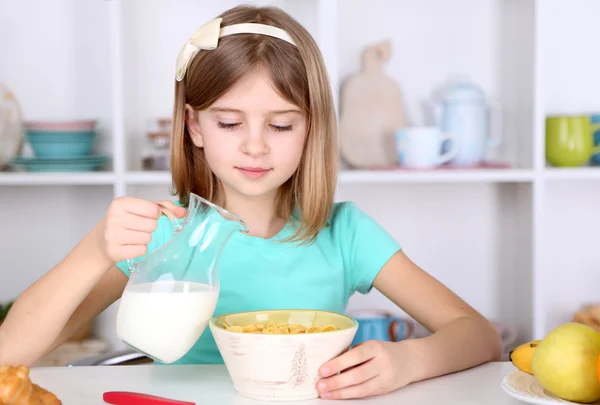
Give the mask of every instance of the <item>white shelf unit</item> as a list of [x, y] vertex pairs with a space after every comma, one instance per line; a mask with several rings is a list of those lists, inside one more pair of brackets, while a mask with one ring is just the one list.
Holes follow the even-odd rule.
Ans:
[[23, 172], [15, 173], [6, 173], [0, 172], [0, 185], [9, 186], [41, 186], [46, 185], [50, 186], [61, 185], [115, 185], [115, 175], [109, 172], [107, 173], [27, 173]]
[[[479, 182], [484, 183], [528, 183], [533, 181], [533, 172], [529, 170], [482, 170], [472, 171], [468, 170], [457, 172], [422, 171], [412, 172], [385, 170], [380, 171], [368, 170], [341, 170], [338, 181], [340, 185], [350, 184], [371, 183], [461, 183]], [[130, 185], [171, 185], [171, 172], [163, 171], [133, 171], [125, 173], [125, 184]]]
[[580, 180], [600, 180], [600, 167], [587, 167], [583, 168], [548, 168], [543, 171], [543, 174], [546, 180], [571, 180], [575, 181]]
[[[518, 325], [521, 341], [541, 337], [560, 322], [568, 321], [579, 306], [598, 299], [593, 287], [600, 279], [594, 245], [600, 218], [595, 202], [600, 200], [600, 168], [547, 168], [544, 156], [544, 119], [547, 114], [600, 112], [600, 100], [590, 89], [600, 87], [596, 69], [600, 57], [588, 51], [594, 48], [595, 22], [600, 13], [600, 4], [594, 0], [405, 0], [393, 2], [382, 0], [255, 0], [255, 4], [270, 4], [282, 7], [304, 24], [318, 41], [326, 61], [337, 103], [344, 78], [360, 69], [360, 53], [366, 45], [389, 38], [394, 52], [386, 71], [401, 85], [411, 125], [424, 124], [423, 102], [452, 74], [467, 73], [488, 95], [502, 103], [504, 115], [502, 144], [489, 158], [511, 162], [512, 169], [425, 171], [420, 172], [341, 170], [337, 199], [352, 199], [394, 235], [404, 247], [409, 256], [490, 318]], [[17, 294], [63, 257], [104, 213], [112, 198], [126, 194], [149, 198], [169, 198], [170, 173], [141, 171], [138, 152], [150, 121], [171, 114], [175, 55], [181, 45], [202, 23], [239, 2], [235, 0], [174, 4], [165, 0], [118, 0], [77, 3], [73, 0], [58, 0], [50, 5], [36, 0], [46, 17], [26, 26], [18, 23], [30, 18], [27, 6], [17, 4], [7, 16], [10, 37], [26, 42], [44, 35], [47, 47], [34, 57], [9, 40], [0, 40], [10, 59], [24, 62], [0, 66], [0, 74], [22, 101], [26, 119], [94, 116], [100, 120], [104, 145], [114, 158], [109, 173], [0, 173], [0, 221], [18, 234], [0, 233], [5, 265], [0, 282], [0, 301]], [[376, 292], [352, 298], [349, 310], [374, 306], [396, 311], [392, 304]], [[114, 338], [114, 308], [101, 317], [101, 334]], [[47, 60], [45, 75], [54, 78], [49, 84], [35, 69], [37, 58]], [[49, 251], [29, 256], [32, 243]], [[17, 281], [7, 282], [17, 268], [22, 268]], [[34, 205], [42, 197], [44, 205]]]
[[[498, 169], [431, 171], [373, 170], [341, 170], [339, 174], [339, 185], [371, 183], [377, 184], [386, 183], [500, 183], [508, 184], [515, 183], [536, 183], [563, 180], [581, 181], [600, 180], [600, 169], [592, 167], [587, 168], [547, 168], [538, 173], [529, 169], [520, 169], [512, 170]], [[63, 185], [67, 186], [88, 185], [111, 185], [118, 189], [123, 189], [129, 186], [144, 185], [164, 186], [171, 184], [171, 174], [167, 171], [127, 171], [119, 176], [114, 171], [108, 172], [41, 173], [29, 172], [0, 172], [0, 186], [18, 186], [47, 185], [52, 186]], [[114, 196], [121, 195], [115, 191]]]

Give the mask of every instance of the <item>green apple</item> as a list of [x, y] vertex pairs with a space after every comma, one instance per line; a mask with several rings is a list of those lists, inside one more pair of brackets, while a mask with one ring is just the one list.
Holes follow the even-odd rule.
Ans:
[[600, 351], [600, 334], [590, 327], [577, 323], [566, 323], [553, 329], [538, 345], [532, 357], [532, 370], [534, 375], [543, 388], [555, 396], [565, 400], [583, 403], [589, 403], [600, 399], [600, 383], [597, 376], [597, 364]]

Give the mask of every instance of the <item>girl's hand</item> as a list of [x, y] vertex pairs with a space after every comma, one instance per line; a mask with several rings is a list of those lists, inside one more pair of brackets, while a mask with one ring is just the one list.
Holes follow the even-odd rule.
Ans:
[[393, 342], [371, 340], [358, 345], [323, 365], [320, 370], [320, 374], [323, 378], [317, 383], [317, 389], [323, 399], [341, 399], [360, 398], [388, 393], [415, 381], [416, 366], [413, 354], [411, 353], [409, 341]]
[[[160, 207], [156, 202], [130, 197], [121, 197], [113, 200], [106, 215], [99, 224], [99, 239], [102, 252], [111, 262], [115, 263], [126, 259], [130, 259], [144, 255], [147, 251], [147, 245], [151, 242], [152, 232], [156, 229], [161, 213]], [[185, 215], [187, 209], [175, 205], [168, 201], [160, 201], [179, 218]]]

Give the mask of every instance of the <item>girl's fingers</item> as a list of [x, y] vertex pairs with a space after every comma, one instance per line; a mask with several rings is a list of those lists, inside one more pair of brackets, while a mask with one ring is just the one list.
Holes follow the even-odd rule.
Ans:
[[118, 255], [123, 258], [135, 258], [143, 256], [147, 253], [147, 246], [145, 245], [125, 245], [127, 246], [122, 246], [120, 250], [119, 251]]
[[355, 347], [324, 364], [320, 369], [320, 375], [323, 377], [328, 377], [349, 368], [365, 362], [373, 358], [378, 353], [380, 344], [374, 341], [367, 341], [360, 345]]
[[155, 219], [140, 216], [132, 215], [128, 215], [124, 222], [123, 227], [128, 230], [134, 231], [145, 232], [150, 233], [155, 231], [157, 227], [158, 221]]
[[184, 217], [187, 211], [186, 208], [179, 206], [176, 205], [170, 201], [166, 200], [162, 200], [164, 201], [159, 201], [159, 203], [171, 211], [177, 218], [181, 218]]
[[370, 360], [360, 365], [346, 370], [339, 374], [320, 380], [317, 385], [318, 391], [322, 393], [339, 390], [351, 386], [363, 383], [377, 376], [380, 371], [376, 365], [374, 360]]
[[370, 396], [373, 396], [384, 393], [383, 380], [380, 376], [376, 376], [371, 379], [357, 385], [350, 386], [336, 390], [327, 392], [321, 394], [321, 397], [325, 399], [353, 399], [362, 398]]
[[121, 231], [116, 235], [118, 244], [123, 246], [140, 245], [146, 245], [150, 243], [152, 237], [151, 233], [131, 230], [126, 229]]
[[153, 218], [156, 219], [160, 217], [161, 213], [158, 204], [152, 201], [141, 199], [129, 197], [122, 197], [119, 201], [119, 203], [122, 207], [122, 211], [132, 214], [149, 218]]

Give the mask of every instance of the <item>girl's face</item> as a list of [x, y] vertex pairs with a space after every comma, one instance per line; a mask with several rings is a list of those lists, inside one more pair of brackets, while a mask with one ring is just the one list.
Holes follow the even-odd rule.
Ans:
[[242, 78], [237, 84], [207, 109], [195, 113], [190, 106], [186, 106], [188, 130], [195, 145], [204, 148], [206, 159], [212, 171], [222, 183], [226, 193], [235, 193], [248, 197], [275, 196], [277, 189], [291, 177], [298, 167], [302, 154], [307, 128], [307, 117], [298, 107], [281, 97], [274, 89], [267, 74], [261, 70], [256, 70]]

